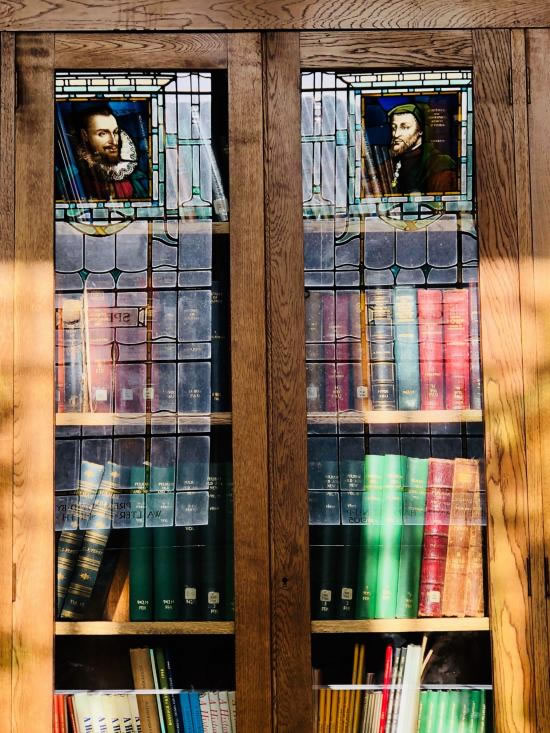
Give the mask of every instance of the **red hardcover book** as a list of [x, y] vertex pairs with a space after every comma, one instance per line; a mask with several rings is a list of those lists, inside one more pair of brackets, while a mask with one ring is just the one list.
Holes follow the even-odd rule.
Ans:
[[79, 733], [79, 730], [76, 718], [73, 695], [67, 695], [67, 706], [68, 716], [67, 716], [70, 721], [70, 726], [72, 730], [72, 733]]
[[146, 403], [145, 397], [146, 379], [146, 364], [128, 364], [118, 364], [115, 368], [115, 411], [118, 413], [135, 413], [144, 414]]
[[392, 670], [392, 664], [393, 650], [390, 644], [386, 648], [384, 674], [381, 713], [380, 720], [379, 733], [385, 733], [386, 727], [390, 691], [389, 686], [391, 682]]
[[63, 318], [63, 309], [59, 307], [56, 311], [57, 320], [56, 325], [57, 357], [57, 390], [56, 394], [57, 400], [57, 412], [65, 412], [65, 364]]
[[444, 409], [443, 350], [443, 323], [442, 294], [441, 290], [424, 290], [418, 289], [419, 354], [421, 389], [421, 409], [426, 410], [435, 410]]
[[421, 571], [419, 601], [419, 616], [434, 617], [440, 617], [442, 613], [441, 600], [444, 585], [449, 525], [452, 497], [452, 490], [454, 470], [454, 461], [434, 458], [430, 458], [429, 462], [424, 535]]
[[445, 409], [469, 409], [470, 401], [469, 314], [469, 294], [467, 289], [455, 289], [443, 291], [444, 348], [445, 370]]

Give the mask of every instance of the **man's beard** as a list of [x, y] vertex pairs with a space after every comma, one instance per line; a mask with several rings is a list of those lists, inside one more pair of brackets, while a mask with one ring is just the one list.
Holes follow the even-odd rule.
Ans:
[[421, 145], [421, 139], [417, 138], [412, 141], [404, 141], [406, 140], [392, 138], [389, 149], [391, 157], [398, 157], [411, 150], [416, 149], [416, 147], [420, 147], [419, 140]]
[[126, 132], [121, 131], [121, 143], [117, 152], [116, 160], [110, 160], [110, 158], [101, 152], [93, 152], [89, 150], [87, 146], [81, 145], [77, 147], [77, 154], [80, 159], [85, 161], [98, 179], [106, 182], [121, 181], [125, 179], [133, 173], [137, 166], [137, 155], [134, 143]]

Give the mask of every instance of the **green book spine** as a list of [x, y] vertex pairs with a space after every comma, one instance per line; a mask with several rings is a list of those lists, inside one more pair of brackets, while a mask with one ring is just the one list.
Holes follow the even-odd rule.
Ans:
[[461, 700], [460, 691], [452, 690], [447, 692], [448, 698], [447, 726], [446, 730], [450, 733], [457, 733], [458, 731], [461, 706]]
[[154, 585], [154, 620], [178, 620], [180, 616], [180, 604], [177, 559], [177, 540], [176, 529], [174, 525], [174, 499], [175, 471], [173, 466], [167, 467], [151, 466], [151, 494], [156, 493], [156, 508], [159, 515], [158, 523], [162, 525], [153, 527], [153, 563]]
[[337, 583], [336, 570], [338, 565], [339, 535], [340, 530], [339, 517], [340, 504], [338, 492], [319, 491], [321, 492], [310, 492], [310, 499], [313, 494], [320, 503], [319, 508], [320, 524], [310, 525], [310, 581], [311, 613], [313, 619], [333, 620], [336, 616], [336, 609]]
[[403, 499], [403, 522], [399, 563], [399, 574], [396, 613], [396, 618], [416, 618], [418, 614], [419, 589], [423, 538], [428, 469], [428, 459], [407, 458], [407, 466]]
[[227, 461], [224, 465], [226, 474], [225, 481], [225, 586], [225, 603], [224, 616], [226, 620], [234, 620], [235, 607], [234, 588], [234, 525], [233, 502], [233, 474], [231, 461]]
[[[131, 621], [148, 621], [153, 620], [153, 533], [151, 528], [146, 526], [145, 518], [146, 513], [144, 508], [140, 517], [136, 521], [138, 526], [131, 528], [129, 534], [129, 609]], [[146, 480], [145, 465], [132, 466], [130, 470], [130, 485], [132, 493], [130, 500], [145, 502]]]
[[213, 279], [211, 289], [211, 412], [226, 411], [230, 409], [230, 378], [228, 339], [228, 314], [229, 310], [228, 291], [225, 282]]
[[384, 456], [374, 455], [366, 455], [365, 460], [365, 469], [364, 473], [365, 489], [363, 496], [363, 505], [359, 554], [356, 608], [356, 618], [361, 619], [375, 618], [379, 545], [380, 535], [380, 520], [382, 505], [383, 477], [384, 467]]
[[[221, 620], [223, 616], [224, 604], [225, 576], [225, 496], [225, 466], [223, 462], [217, 459], [221, 456], [214, 454], [210, 463], [209, 478], [208, 524], [203, 528], [204, 538], [204, 546], [202, 572], [203, 588], [202, 601], [202, 615], [205, 620], [214, 621]], [[221, 446], [213, 446], [213, 451], [217, 451]]]
[[398, 409], [403, 410], [415, 410], [420, 409], [420, 382], [419, 359], [419, 348], [416, 288], [407, 286], [395, 288], [393, 310], [395, 341], [395, 357], [398, 400]]
[[341, 620], [354, 618], [355, 602], [355, 583], [357, 576], [358, 549], [360, 537], [360, 527], [359, 520], [362, 510], [362, 491], [341, 492], [341, 506], [342, 524], [340, 528], [340, 540], [341, 546], [337, 576], [336, 618]]
[[432, 690], [429, 690], [421, 694], [425, 695], [425, 712], [422, 717], [421, 724], [420, 733], [435, 733], [435, 719], [437, 707], [438, 697], [437, 698], [438, 693]]
[[120, 466], [109, 461], [105, 467], [99, 488], [97, 492], [89, 518], [87, 522], [81, 548], [64, 602], [61, 614], [61, 619], [79, 620], [83, 618], [96, 581], [103, 558], [105, 548], [111, 531], [112, 501], [113, 497], [120, 485]]
[[480, 713], [482, 697], [482, 690], [472, 690], [470, 697], [470, 705], [466, 730], [469, 733], [478, 733], [480, 718]]
[[186, 621], [195, 621], [200, 619], [201, 611], [201, 583], [200, 585], [202, 551], [200, 526], [183, 526], [177, 528], [177, 532], [180, 561], [180, 573], [182, 617]]
[[427, 711], [427, 697], [426, 699], [427, 692], [421, 690], [419, 697], [419, 703], [418, 726], [418, 733], [423, 733], [425, 726], [425, 722]]
[[380, 519], [380, 527], [377, 586], [375, 613], [375, 618], [394, 618], [396, 613], [398, 579], [402, 524], [404, 469], [406, 465], [406, 458], [400, 455], [386, 455], [384, 460], [383, 497]]
[[[154, 656], [157, 673], [158, 685], [159, 689], [170, 689], [164, 653], [161, 648], [154, 648]], [[172, 708], [171, 697], [169, 694], [161, 694], [162, 709], [166, 733], [176, 733], [176, 725]]]
[[467, 728], [469, 715], [471, 692], [473, 691], [466, 689], [460, 690], [460, 698], [458, 718], [458, 724], [457, 733], [467, 733]]
[[440, 691], [438, 694], [438, 701], [436, 717], [435, 733], [448, 733], [447, 720], [448, 705], [449, 701], [448, 693], [444, 691]]
[[485, 733], [486, 731], [487, 703], [486, 705], [486, 691], [481, 689], [480, 706], [478, 733]]
[[[82, 545], [84, 534], [83, 528], [76, 530], [65, 530], [60, 533], [57, 549], [57, 565], [56, 569], [57, 583], [56, 597], [57, 607], [57, 614], [60, 615]], [[83, 526], [87, 523], [104, 471], [103, 465], [82, 461], [79, 485], [77, 491], [79, 502], [79, 519]]]

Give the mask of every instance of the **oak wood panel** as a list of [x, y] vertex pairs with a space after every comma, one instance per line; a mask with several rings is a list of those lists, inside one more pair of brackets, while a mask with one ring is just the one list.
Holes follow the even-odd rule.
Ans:
[[10, 730], [11, 724], [12, 613], [12, 522], [13, 482], [13, 269], [14, 247], [14, 165], [15, 157], [14, 142], [15, 78], [15, 45], [13, 33], [1, 33], [0, 96], [0, 188], [1, 194], [0, 209], [0, 314], [2, 321], [0, 332], [0, 576], [2, 580], [0, 587], [0, 730]]
[[502, 31], [473, 31], [477, 182], [480, 244], [480, 281], [484, 401], [486, 426], [485, 442], [488, 515], [489, 613], [492, 632], [495, 727], [500, 733], [535, 731], [535, 713], [532, 696], [534, 673], [531, 651], [529, 601], [527, 594], [526, 559], [528, 552], [528, 519], [519, 284], [519, 272], [515, 182], [513, 176], [514, 154], [513, 118], [508, 86], [511, 63], [510, 32]]
[[55, 68], [80, 69], [160, 69], [165, 68], [206, 69], [227, 68], [227, 36], [220, 34], [130, 34], [64, 34], [55, 35]]
[[3, 0], [0, 10], [0, 28], [10, 30], [184, 30], [245, 29], [295, 30], [306, 29], [351, 29], [516, 27], [537, 27], [550, 25], [550, 8], [546, 0], [425, 0], [421, 2], [406, 0], [335, 3], [331, 0], [297, 0], [291, 4], [283, 0], [209, 0], [164, 0], [144, 0], [139, 4], [126, 0], [111, 1], [83, 0]]
[[489, 618], [483, 617], [479, 618], [432, 618], [398, 619], [345, 620], [341, 621], [312, 621], [311, 627], [312, 633], [383, 633], [452, 632], [475, 631], [489, 631], [490, 627]]
[[387, 69], [407, 67], [425, 68], [472, 66], [472, 40], [470, 31], [461, 30], [457, 31], [417, 32], [412, 31], [364, 32], [302, 32], [300, 36], [301, 64], [303, 68], [322, 69], [350, 69], [354, 68]]
[[309, 579], [308, 557], [309, 553], [307, 484], [306, 408], [303, 255], [299, 73], [299, 38], [296, 34], [268, 33], [265, 40], [266, 194], [266, 232], [268, 283], [268, 320], [270, 458], [271, 502], [273, 658], [276, 719], [275, 730], [300, 733], [312, 730]]
[[237, 719], [239, 732], [254, 733], [271, 730], [272, 719], [270, 605], [269, 485], [268, 478], [265, 299], [266, 290], [264, 228], [262, 54], [260, 34], [245, 33], [230, 36], [228, 77], [229, 105], [229, 170], [231, 225], [230, 254], [231, 296], [232, 411], [234, 486], [235, 599]]
[[105, 621], [75, 622], [66, 622], [58, 621], [55, 625], [55, 636], [85, 636], [142, 635], [209, 634], [207, 635], [234, 634], [235, 626], [233, 622], [210, 622], [206, 621], [190, 622], [163, 622], [159, 621], [149, 622], [127, 622]]
[[482, 410], [466, 409], [464, 410], [370, 410], [362, 412], [309, 412], [307, 416], [308, 424], [361, 424], [376, 424], [429, 423], [482, 422]]
[[13, 554], [17, 569], [16, 596], [13, 618], [13, 733], [52, 731], [53, 673], [52, 664], [54, 629], [54, 528], [53, 483], [54, 471], [53, 368], [54, 342], [53, 215], [53, 37], [49, 34], [21, 34], [17, 40], [16, 58], [18, 71], [19, 103], [16, 115], [15, 225], [14, 384], [14, 489]]
[[524, 30], [514, 30], [511, 34], [514, 127], [516, 190], [519, 255], [524, 394], [529, 512], [529, 536], [532, 596], [531, 605], [531, 629], [536, 675], [535, 692], [538, 730], [542, 733], [549, 722], [547, 718], [550, 708], [550, 681], [546, 670], [550, 668], [545, 592], [544, 555], [543, 489], [543, 460], [541, 454], [541, 436], [548, 428], [539, 418], [539, 399], [537, 366], [539, 349], [545, 345], [538, 345], [537, 321], [544, 313], [538, 314], [535, 287], [535, 272], [539, 263], [534, 260], [531, 214], [530, 165], [529, 156], [527, 78], [526, 39]]
[[[550, 239], [550, 210], [548, 204], [550, 200], [550, 152], [547, 147], [550, 134], [550, 120], [548, 114], [548, 98], [550, 91], [550, 69], [548, 63], [550, 51], [550, 32], [546, 29], [527, 33], [528, 60], [531, 83], [531, 102], [528, 113], [529, 121], [531, 206], [533, 234], [533, 255], [534, 299], [536, 306], [536, 351], [538, 382], [540, 445], [541, 473], [545, 479], [542, 483], [543, 550], [547, 563], [550, 556], [550, 490], [547, 479], [550, 468], [550, 298], [548, 287], [550, 275], [549, 245]], [[547, 628], [550, 629], [550, 596], [546, 596]], [[547, 719], [550, 709], [547, 705], [543, 710]], [[549, 678], [541, 671], [547, 684]], [[538, 516], [535, 520], [538, 528]]]
[[104, 413], [82, 412], [64, 412], [55, 414], [56, 426], [95, 426], [118, 425], [140, 425], [149, 420], [151, 425], [175, 424], [198, 425], [205, 427], [217, 425], [230, 425], [232, 421], [232, 416], [230, 412], [209, 413], [180, 413], [160, 412], [152, 414], [136, 413]]

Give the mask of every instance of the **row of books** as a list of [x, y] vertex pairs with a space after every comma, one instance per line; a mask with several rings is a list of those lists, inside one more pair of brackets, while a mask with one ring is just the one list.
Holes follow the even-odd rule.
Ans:
[[149, 305], [115, 305], [110, 294], [86, 291], [83, 296], [62, 297], [56, 312], [56, 408], [58, 412], [114, 412], [118, 413], [173, 412], [216, 412], [228, 410], [230, 402], [229, 385], [228, 326], [226, 289], [216, 280], [209, 289], [155, 292]]
[[459, 289], [418, 289], [412, 286], [398, 286], [394, 288], [376, 288], [363, 291], [309, 291], [306, 301], [306, 357], [308, 412], [338, 412], [369, 409], [430, 410], [481, 409], [481, 382], [477, 286]]
[[310, 491], [310, 522], [312, 500], [316, 505], [316, 524], [310, 525], [311, 602], [313, 619], [347, 619], [484, 616], [482, 524], [483, 520], [479, 465], [476, 459], [422, 459], [390, 454], [365, 456], [365, 486], [362, 492], [336, 492]]
[[[425, 642], [421, 645], [412, 644], [394, 649], [391, 645], [386, 646], [384, 669], [381, 676], [371, 672], [365, 672], [365, 648], [363, 644], [355, 644], [351, 685], [315, 686], [315, 733], [485, 733], [487, 729], [487, 704], [485, 690], [472, 688], [441, 690], [421, 690], [421, 680], [430, 660], [431, 652], [425, 653]], [[320, 673], [314, 669], [314, 682], [319, 679]]]
[[[209, 490], [198, 492], [180, 492], [186, 498], [185, 511], [189, 513], [180, 526], [175, 525], [174, 467], [122, 466], [113, 462], [102, 465], [83, 460], [78, 491], [78, 529], [62, 529], [57, 544], [57, 614], [60, 619], [77, 620], [87, 618], [96, 586], [108, 584], [109, 580], [101, 571], [107, 566], [111, 576], [115, 569], [111, 555], [117, 551], [106, 552], [112, 529], [114, 506], [124, 506], [123, 513], [132, 515], [131, 527], [128, 531], [130, 596], [130, 620], [219, 620], [233, 618], [232, 489], [229, 464], [210, 464]], [[120, 495], [120, 487], [130, 484], [131, 493]], [[143, 500], [155, 498], [153, 513], [151, 503]], [[196, 515], [201, 523], [193, 523]]]

